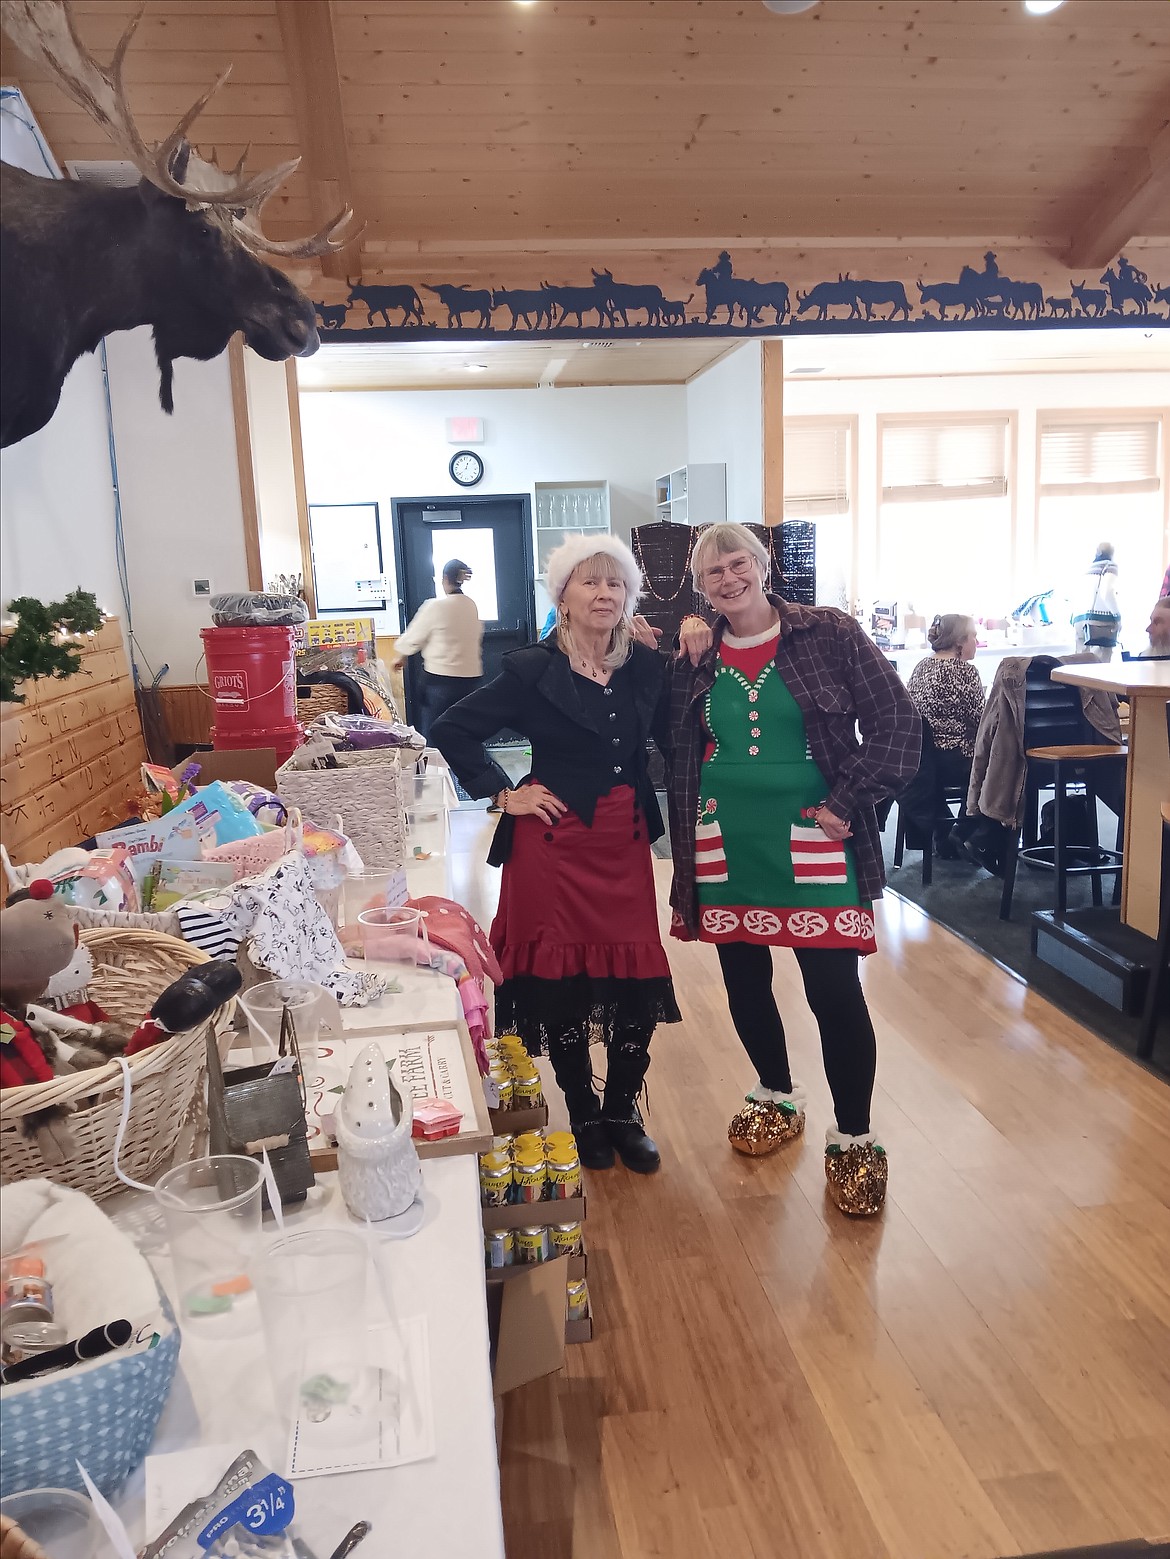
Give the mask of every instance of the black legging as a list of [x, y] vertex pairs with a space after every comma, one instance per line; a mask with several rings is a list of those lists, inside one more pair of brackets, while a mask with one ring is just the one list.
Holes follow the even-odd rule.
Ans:
[[653, 1032], [652, 1025], [617, 1028], [607, 1039], [607, 1072], [603, 1102], [598, 1100], [594, 1087], [591, 1050], [583, 1029], [573, 1030], [549, 1039], [547, 1049], [557, 1082], [565, 1098], [571, 1125], [578, 1127], [601, 1116], [612, 1122], [632, 1122], [635, 1118], [636, 1102], [649, 1066], [649, 1045]]
[[[876, 1040], [858, 975], [858, 954], [845, 949], [798, 949], [793, 949], [802, 975], [806, 997], [819, 1026], [825, 1070], [835, 1107], [838, 1129], [845, 1134], [862, 1135], [870, 1130], [870, 1107], [876, 1068]], [[783, 1026], [772, 989], [772, 955], [769, 946], [746, 943], [725, 943], [717, 947], [733, 1025], [764, 1086], [778, 1092], [791, 1092], [792, 1082]]]

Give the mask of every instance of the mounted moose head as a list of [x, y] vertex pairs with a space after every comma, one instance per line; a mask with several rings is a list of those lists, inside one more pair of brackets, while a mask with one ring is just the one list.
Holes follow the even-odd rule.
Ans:
[[137, 187], [121, 189], [46, 179], [0, 164], [0, 300], [5, 322], [0, 377], [0, 446], [14, 443], [43, 427], [54, 413], [65, 377], [75, 360], [111, 332], [151, 324], [160, 374], [160, 403], [172, 412], [173, 363], [179, 356], [207, 360], [221, 353], [238, 330], [257, 353], [273, 362], [314, 352], [319, 346], [313, 304], [290, 280], [257, 257], [307, 258], [344, 248], [357, 235], [335, 236], [351, 215], [347, 208], [310, 239], [280, 242], [265, 238], [259, 225], [262, 206], [298, 166], [299, 159], [250, 175], [244, 173], [244, 156], [230, 173], [196, 156], [185, 138], [191, 125], [230, 73], [230, 66], [187, 112], [164, 142], [149, 146], [132, 120], [123, 79], [124, 58], [143, 11], [132, 18], [108, 66], [99, 64], [80, 41], [67, 0], [0, 0], [0, 22], [24, 52], [49, 69], [58, 85], [95, 120], [142, 177]]

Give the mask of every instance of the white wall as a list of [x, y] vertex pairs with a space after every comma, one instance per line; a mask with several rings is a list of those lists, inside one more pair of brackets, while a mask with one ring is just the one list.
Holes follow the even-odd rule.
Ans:
[[[447, 417], [482, 417], [486, 441], [476, 449], [485, 462], [485, 476], [474, 494], [533, 493], [534, 483], [608, 479], [613, 532], [628, 540], [631, 528], [654, 519], [654, 481], [686, 459], [686, 395], [683, 386], [621, 387], [600, 388], [404, 392], [360, 391], [302, 392], [301, 415], [308, 503], [378, 502], [389, 572], [392, 499], [457, 496], [465, 492], [450, 479], [447, 467], [455, 448], [446, 441]], [[398, 630], [396, 607], [386, 631]]]
[[761, 523], [763, 512], [762, 471], [762, 343], [755, 341], [742, 344], [686, 385], [687, 462], [693, 464], [712, 462], [726, 464], [728, 519], [742, 523]]
[[212, 622], [208, 603], [193, 596], [192, 579], [210, 577], [213, 593], [248, 589], [228, 357], [225, 353], [207, 364], [185, 359], [175, 363], [174, 415], [163, 414], [158, 401], [158, 376], [149, 329], [143, 328], [109, 337], [108, 350], [125, 538], [136, 634], [145, 678], [169, 664], [168, 684], [192, 682], [202, 649], [198, 631]]
[[93, 592], [104, 611], [124, 617], [115, 561], [115, 513], [106, 414], [99, 359], [89, 354], [78, 361], [65, 382], [56, 414], [43, 429], [0, 453], [0, 586], [4, 605], [15, 596], [30, 595], [46, 601], [58, 600], [75, 587]]

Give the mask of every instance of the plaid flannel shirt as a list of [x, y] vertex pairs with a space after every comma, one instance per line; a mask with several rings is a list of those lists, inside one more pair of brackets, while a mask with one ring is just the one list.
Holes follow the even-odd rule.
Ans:
[[[769, 595], [782, 620], [775, 664], [804, 717], [810, 750], [830, 789], [824, 804], [851, 824], [858, 889], [863, 899], [879, 898], [886, 880], [874, 804], [899, 791], [916, 774], [921, 754], [921, 720], [897, 673], [852, 617], [836, 609], [806, 607]], [[686, 658], [673, 662], [669, 687], [670, 711], [669, 807], [674, 873], [670, 902], [679, 926], [693, 938], [698, 932], [694, 850], [702, 762], [708, 738], [703, 719], [704, 699], [716, 676], [719, 643], [728, 623], [720, 616], [713, 625], [715, 643], [694, 668]], [[760, 826], [767, 826], [767, 814], [761, 810]]]

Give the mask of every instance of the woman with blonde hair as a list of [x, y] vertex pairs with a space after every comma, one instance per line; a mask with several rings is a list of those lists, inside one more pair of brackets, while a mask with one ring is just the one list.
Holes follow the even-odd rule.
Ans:
[[907, 842], [911, 848], [930, 849], [936, 846], [941, 857], [958, 860], [962, 843], [975, 829], [979, 820], [962, 816], [954, 826], [944, 819], [937, 798], [942, 787], [963, 787], [964, 794], [969, 783], [976, 736], [985, 704], [985, 690], [973, 660], [978, 645], [975, 619], [963, 614], [935, 615], [927, 634], [933, 653], [918, 663], [910, 677], [907, 690], [924, 723], [923, 752], [918, 773], [898, 801], [907, 818]]
[[[499, 908], [489, 936], [505, 977], [496, 994], [497, 1031], [516, 1031], [533, 1054], [547, 1052], [566, 1102], [584, 1166], [596, 1169], [612, 1166], [615, 1150], [628, 1168], [645, 1174], [659, 1168], [659, 1151], [645, 1132], [636, 1102], [649, 1064], [649, 1042], [657, 1023], [681, 1021], [658, 927], [650, 845], [664, 830], [646, 762], [647, 738], [663, 735], [666, 661], [636, 638], [633, 613], [643, 582], [632, 552], [614, 536], [572, 536], [549, 557], [546, 580], [557, 610], [557, 629], [540, 643], [509, 653], [497, 678], [448, 710], [435, 724], [432, 739], [472, 797], [492, 797], [503, 814], [487, 860], [503, 867]], [[486, 752], [484, 742], [507, 727], [532, 743], [531, 773], [516, 786]], [[602, 1101], [595, 1094], [589, 1046], [603, 1041], [609, 1058]]]
[[876, 1041], [858, 976], [859, 956], [876, 949], [872, 904], [885, 882], [874, 806], [913, 775], [921, 746], [918, 715], [896, 673], [853, 619], [837, 609], [800, 606], [765, 592], [769, 555], [747, 527], [722, 523], [703, 532], [692, 551], [693, 580], [715, 614], [714, 643], [696, 665], [681, 659], [672, 669], [670, 805], [674, 866], [672, 935], [716, 945], [734, 1027], [758, 1077], [727, 1132], [733, 1149], [752, 1154], [769, 1152], [801, 1135], [805, 1122], [805, 1094], [791, 1074], [783, 1025], [772, 989], [772, 947], [792, 947], [818, 1027], [836, 1119], [826, 1138], [825, 1177], [834, 1203], [847, 1214], [873, 1215], [884, 1205], [888, 1168], [885, 1150], [871, 1126], [870, 1109], [876, 1066]]

